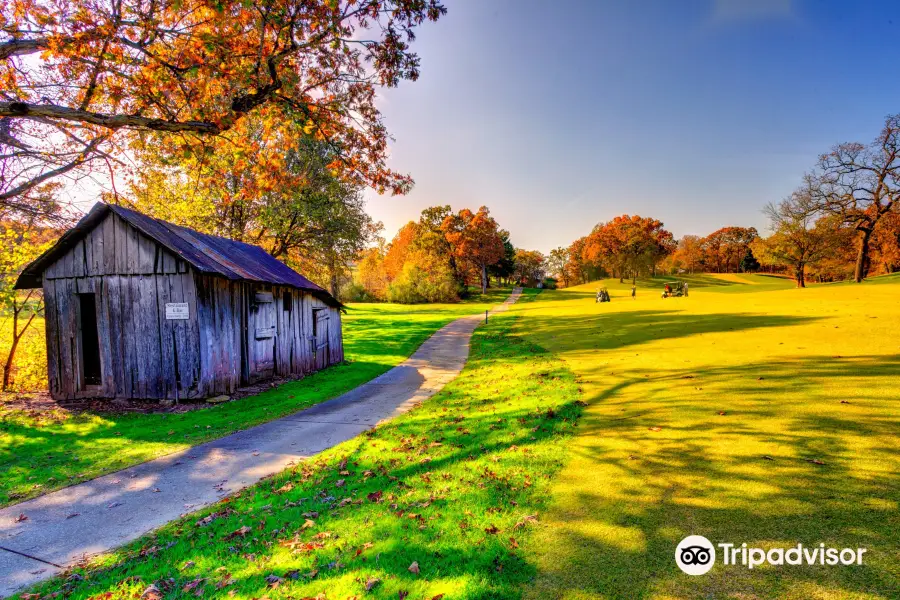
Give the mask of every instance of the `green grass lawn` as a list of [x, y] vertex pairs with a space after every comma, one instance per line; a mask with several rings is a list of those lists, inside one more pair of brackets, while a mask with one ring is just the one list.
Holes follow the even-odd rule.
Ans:
[[[900, 305], [900, 281], [878, 280], [860, 285], [821, 285], [802, 290], [741, 275], [745, 281], [728, 286], [692, 286], [690, 298], [660, 299], [661, 279], [638, 289], [637, 301], [630, 298], [630, 283], [607, 282], [613, 297], [610, 304], [594, 304], [595, 284], [542, 294], [536, 302], [513, 309], [525, 320], [528, 337], [562, 358], [581, 381], [588, 406], [572, 445], [572, 458], [553, 486], [553, 502], [535, 540], [539, 575], [525, 596], [537, 599], [677, 599], [710, 598], [753, 599], [884, 599], [900, 597]], [[719, 563], [704, 577], [683, 575], [674, 562], [675, 545], [688, 534], [700, 534], [713, 541], [768, 549], [798, 545], [868, 548], [862, 566], [724, 567]]]
[[[39, 588], [40, 593], [66, 592], [71, 598], [133, 598], [154, 584], [169, 598], [232, 596], [239, 598], [360, 598], [461, 599], [520, 598], [574, 600], [727, 598], [732, 599], [890, 600], [900, 591], [900, 341], [900, 281], [879, 280], [858, 285], [818, 285], [801, 291], [780, 277], [705, 275], [693, 281], [690, 298], [659, 298], [664, 277], [640, 282], [636, 301], [630, 298], [630, 282], [609, 281], [531, 296], [474, 333], [471, 358], [463, 374], [436, 396], [400, 418], [109, 555]], [[867, 548], [863, 566], [714, 567], [706, 576], [683, 575], [674, 562], [676, 544], [689, 534], [766, 549], [798, 545]], [[612, 303], [595, 304], [594, 292], [601, 284], [611, 288]]]
[[436, 305], [352, 304], [343, 319], [345, 352], [348, 362], [257, 395], [233, 402], [180, 414], [73, 414], [67, 411], [37, 414], [6, 410], [0, 405], [0, 507], [189, 447], [297, 411], [345, 392], [379, 375], [404, 360], [433, 332], [457, 317], [481, 312], [505, 300], [510, 289], [490, 290], [485, 296], [475, 295], [461, 303]]
[[574, 376], [559, 359], [523, 339], [517, 318], [505, 312], [474, 332], [469, 361], [463, 373], [436, 396], [402, 416], [196, 514], [165, 526], [154, 534], [35, 589], [43, 597], [62, 591], [67, 598], [137, 598], [152, 584], [168, 599], [205, 597], [325, 599], [368, 598], [403, 599], [516, 598], [536, 574], [530, 538], [546, 507], [551, 478], [565, 463], [567, 447], [582, 408]]

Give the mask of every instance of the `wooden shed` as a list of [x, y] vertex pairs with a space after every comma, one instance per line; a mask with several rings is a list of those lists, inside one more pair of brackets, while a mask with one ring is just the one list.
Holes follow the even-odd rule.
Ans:
[[233, 393], [238, 387], [278, 376], [302, 376], [343, 360], [341, 306], [329, 293], [256, 246], [200, 233], [114, 205], [98, 203], [74, 228], [64, 234], [54, 246], [26, 268], [16, 283], [17, 289], [44, 288], [49, 389], [55, 400], [87, 397], [172, 400], [195, 399]]

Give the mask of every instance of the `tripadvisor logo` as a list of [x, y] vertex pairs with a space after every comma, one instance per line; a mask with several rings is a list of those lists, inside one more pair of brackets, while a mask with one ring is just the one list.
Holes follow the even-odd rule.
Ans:
[[683, 572], [690, 575], [701, 575], [708, 572], [716, 562], [716, 546], [720, 549], [722, 556], [722, 564], [726, 566], [740, 565], [750, 569], [766, 564], [774, 566], [793, 565], [862, 565], [865, 548], [845, 548], [841, 549], [826, 547], [824, 543], [817, 546], [807, 547], [801, 544], [788, 548], [772, 548], [767, 551], [761, 548], [753, 548], [744, 543], [739, 546], [731, 543], [720, 543], [715, 545], [703, 536], [692, 535], [683, 539], [678, 545], [675, 552], [676, 563]]
[[675, 554], [676, 562], [681, 570], [690, 575], [701, 575], [706, 573], [711, 569], [715, 562], [715, 549], [713, 545], [707, 538], [697, 535], [690, 535], [682, 540], [677, 546]]

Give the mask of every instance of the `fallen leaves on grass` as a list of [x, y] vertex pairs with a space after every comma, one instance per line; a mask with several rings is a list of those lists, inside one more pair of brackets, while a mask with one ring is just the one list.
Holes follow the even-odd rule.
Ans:
[[383, 495], [383, 491], [375, 491], [377, 492], [368, 493], [367, 498], [369, 501], [374, 503], [379, 502]]
[[182, 587], [182, 592], [185, 593], [191, 592], [205, 581], [205, 578], [198, 578], [190, 581]]
[[243, 526], [224, 537], [225, 540], [229, 540], [238, 537], [244, 537], [253, 530], [247, 526]]
[[21, 522], [28, 520], [28, 516], [23, 513], [21, 513], [16, 517], [12, 520], [16, 523]]
[[160, 590], [155, 584], [151, 584], [144, 590], [140, 596], [141, 600], [162, 600], [163, 596]]
[[373, 577], [371, 577], [366, 580], [365, 587], [366, 592], [369, 592], [381, 583], [380, 579]]
[[514, 529], [519, 529], [527, 525], [537, 523], [538, 519], [537, 515], [528, 515], [524, 517], [514, 525]]
[[417, 561], [415, 561], [408, 567], [408, 571], [412, 573], [417, 575], [420, 573], [420, 569], [419, 565]]
[[652, 426], [648, 428], [648, 430], [654, 432], [658, 432], [662, 430], [663, 429], [659, 426]]

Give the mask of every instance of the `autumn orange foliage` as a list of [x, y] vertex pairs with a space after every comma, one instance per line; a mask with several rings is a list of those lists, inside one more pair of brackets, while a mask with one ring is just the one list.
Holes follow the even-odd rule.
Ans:
[[499, 261], [504, 256], [504, 247], [497, 222], [492, 218], [487, 207], [483, 206], [475, 213], [465, 208], [455, 215], [448, 215], [441, 226], [455, 258], [461, 266], [475, 270], [480, 275], [482, 294], [487, 290], [487, 267]]
[[[248, 115], [259, 117], [263, 137], [286, 148], [299, 136], [313, 136], [339, 151], [331, 167], [344, 177], [382, 191], [405, 192], [412, 180], [386, 168], [388, 133], [375, 101], [376, 89], [419, 77], [419, 58], [409, 47], [417, 27], [446, 13], [438, 0], [216, 0], [0, 0], [0, 86], [5, 91], [0, 106], [6, 134], [22, 149], [0, 188], [0, 202], [17, 198], [62, 175], [86, 171], [95, 160], [109, 169], [122, 170], [123, 162], [110, 157], [111, 150], [123, 148], [136, 138], [126, 132], [158, 132], [162, 151], [172, 156], [205, 151], [206, 140], [235, 128]], [[261, 150], [251, 137], [230, 136], [231, 151], [243, 153], [247, 170], [257, 167], [254, 157]], [[257, 173], [262, 187], [280, 174], [274, 153]]]
[[636, 277], [640, 273], [654, 270], [659, 261], [674, 250], [675, 244], [672, 234], [663, 228], [663, 223], [655, 219], [628, 215], [621, 215], [606, 223], [598, 224], [586, 239], [582, 251], [582, 259], [587, 262], [600, 265], [608, 272], [622, 279], [626, 276]]

